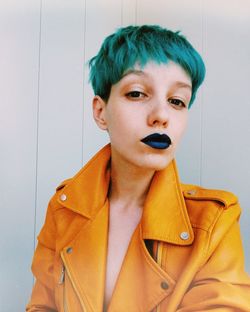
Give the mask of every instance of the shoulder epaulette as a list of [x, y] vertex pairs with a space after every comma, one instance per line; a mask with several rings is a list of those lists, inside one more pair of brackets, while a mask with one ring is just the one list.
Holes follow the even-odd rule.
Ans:
[[224, 207], [224, 209], [226, 209], [233, 205], [237, 203], [238, 199], [233, 193], [226, 191], [223, 190], [219, 190], [207, 189], [196, 186], [190, 186], [188, 187], [184, 187], [183, 194], [185, 199], [195, 200], [200, 201], [200, 200], [215, 201], [221, 203]]
[[62, 182], [61, 183], [56, 189], [56, 191], [58, 191], [65, 187], [72, 179], [70, 178], [71, 179], [67, 179]]

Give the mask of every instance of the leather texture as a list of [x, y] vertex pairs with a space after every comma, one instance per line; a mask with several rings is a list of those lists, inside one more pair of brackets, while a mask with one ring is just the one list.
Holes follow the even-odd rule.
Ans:
[[[175, 161], [172, 161], [166, 169], [155, 173], [145, 203], [142, 218], [132, 237], [108, 308], [108, 312], [138, 312], [159, 311], [163, 312], [212, 311], [250, 311], [250, 278], [244, 270], [244, 258], [238, 221], [240, 214], [240, 208], [236, 197], [230, 192], [204, 189], [197, 186], [180, 184]], [[32, 270], [36, 280], [26, 311], [69, 311], [102, 312], [103, 308], [108, 232], [109, 204], [107, 197], [110, 178], [110, 145], [107, 145], [92, 158], [75, 177], [62, 183], [50, 201], [44, 225], [38, 237], [38, 243], [33, 259]], [[151, 244], [152, 248], [146, 248]]]

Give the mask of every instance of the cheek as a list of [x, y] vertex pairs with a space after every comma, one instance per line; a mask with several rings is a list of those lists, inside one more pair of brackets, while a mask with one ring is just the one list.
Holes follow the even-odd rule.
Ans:
[[117, 131], [119, 129], [119, 125], [121, 121], [120, 120], [120, 115], [114, 108], [112, 109], [109, 108], [106, 113], [106, 120], [109, 133], [110, 132]]
[[129, 130], [129, 122], [124, 118], [123, 118], [122, 114], [117, 114], [113, 112], [112, 116], [109, 116], [108, 129], [108, 133], [110, 138], [113, 143], [117, 144], [117, 143], [126, 141], [128, 136]]
[[180, 130], [181, 134], [182, 135], [186, 132], [188, 123], [188, 117], [185, 117], [182, 122], [180, 126], [181, 128], [181, 132]]
[[174, 124], [174, 134], [176, 138], [176, 141], [179, 142], [185, 133], [187, 128], [188, 120], [188, 116], [185, 115], [181, 118], [176, 119], [175, 123]]
[[182, 136], [185, 132], [187, 128], [188, 120], [188, 115], [186, 114], [181, 117], [183, 118], [176, 119], [175, 126], [176, 124], [176, 134], [178, 134], [178, 136]]

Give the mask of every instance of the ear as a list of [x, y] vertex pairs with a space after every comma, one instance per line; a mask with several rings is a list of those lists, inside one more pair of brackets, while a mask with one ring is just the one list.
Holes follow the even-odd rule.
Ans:
[[106, 116], [105, 111], [106, 113], [106, 105], [107, 105], [103, 99], [100, 96], [96, 95], [98, 96], [94, 96], [92, 103], [93, 117], [95, 121], [99, 128], [103, 130], [107, 130]]

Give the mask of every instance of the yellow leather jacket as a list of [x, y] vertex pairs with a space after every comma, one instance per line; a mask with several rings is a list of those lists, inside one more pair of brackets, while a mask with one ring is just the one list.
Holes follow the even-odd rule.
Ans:
[[[250, 311], [250, 278], [244, 271], [244, 260], [238, 222], [240, 211], [237, 199], [233, 194], [223, 191], [205, 189], [191, 185], [182, 185], [179, 181], [174, 160], [166, 169], [155, 173], [147, 196], [141, 221], [133, 235], [121, 269], [109, 307], [107, 312], [143, 312], [156, 311], [167, 312], [180, 311]], [[107, 197], [110, 177], [109, 165], [110, 161], [110, 146], [107, 145], [73, 178], [60, 185], [49, 203], [45, 223], [38, 237], [38, 244], [33, 260], [32, 269], [36, 279], [31, 298], [26, 311], [40, 311], [101, 312], [103, 308], [108, 229], [108, 211], [109, 205]]]

